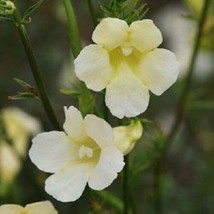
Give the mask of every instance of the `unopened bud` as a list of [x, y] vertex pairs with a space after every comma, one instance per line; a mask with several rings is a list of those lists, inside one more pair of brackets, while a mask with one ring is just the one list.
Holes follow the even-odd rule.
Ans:
[[113, 128], [115, 140], [115, 143], [118, 149], [125, 155], [129, 153], [133, 148], [137, 140], [139, 140], [141, 137], [143, 132], [143, 128], [141, 122], [138, 120], [133, 120], [129, 125], [125, 126], [121, 126]]
[[0, 15], [4, 15], [4, 16], [8, 15], [12, 15], [16, 9], [16, 8], [13, 2], [9, 0], [0, 0]]

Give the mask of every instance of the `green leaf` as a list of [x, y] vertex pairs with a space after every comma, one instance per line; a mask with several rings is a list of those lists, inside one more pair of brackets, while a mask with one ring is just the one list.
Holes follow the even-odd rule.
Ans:
[[32, 86], [26, 82], [20, 79], [16, 78], [13, 79], [19, 84], [19, 85], [28, 90], [28, 89], [32, 88]]
[[37, 97], [34, 93], [28, 92], [19, 92], [15, 95], [7, 97], [12, 100], [20, 100], [32, 98], [37, 98], [38, 100], [38, 95]]
[[123, 203], [118, 197], [111, 193], [107, 191], [103, 190], [104, 191], [96, 191], [96, 195], [97, 195], [103, 199], [105, 203], [106, 202], [107, 203], [117, 210], [117, 213], [122, 213], [123, 211]]
[[100, 7], [103, 11], [106, 17], [113, 17], [118, 18], [124, 20], [129, 24], [135, 21], [143, 19], [148, 11], [148, 8], [147, 8], [145, 3], [142, 3], [138, 0], [124, 0], [126, 1], [111, 0], [108, 4], [103, 2], [100, 3]]
[[39, 8], [44, 1], [45, 0], [40, 0], [38, 1], [27, 9], [24, 13], [22, 19], [23, 22], [25, 22], [31, 15], [33, 13]]
[[4, 22], [9, 21], [10, 22], [14, 22], [14, 19], [6, 16], [0, 15], [0, 22]]
[[79, 104], [79, 108], [83, 116], [85, 116], [87, 113], [92, 112], [93, 112], [94, 106], [94, 100], [93, 96], [86, 86], [85, 85], [81, 85], [81, 96], [78, 97]]
[[70, 97], [75, 97], [75, 98], [79, 96], [81, 93], [80, 91], [76, 90], [62, 89], [61, 88], [60, 93], [61, 93], [65, 95], [72, 96]]
[[79, 108], [79, 109], [83, 116], [84, 116], [88, 113], [93, 113], [94, 111], [94, 99], [93, 95], [90, 91], [84, 84], [80, 83], [80, 84], [75, 86], [75, 89], [61, 89], [60, 92], [65, 95], [71, 96], [71, 97], [76, 99], [78, 100]]

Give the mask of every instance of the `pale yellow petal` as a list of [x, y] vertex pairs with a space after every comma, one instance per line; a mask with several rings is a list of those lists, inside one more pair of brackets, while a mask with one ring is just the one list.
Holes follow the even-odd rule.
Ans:
[[146, 85], [154, 94], [159, 95], [160, 95], [166, 90], [176, 81], [179, 71], [179, 64], [174, 54], [171, 52], [165, 49], [154, 49], [156, 50], [150, 52], [143, 57], [141, 62], [138, 68], [136, 69], [138, 70], [137, 74], [142, 83]]
[[69, 162], [78, 159], [78, 155], [77, 154], [78, 150], [78, 146], [63, 132], [56, 131], [52, 131], [50, 132], [46, 132], [38, 134], [32, 141], [33, 141], [33, 143], [29, 151], [29, 156], [31, 160], [39, 169], [44, 171], [47, 172], [54, 173], [61, 169], [63, 167]]
[[86, 136], [85, 137], [85, 132], [83, 128], [83, 118], [80, 111], [76, 108], [73, 106], [69, 106], [71, 107], [64, 107], [65, 115], [65, 121], [63, 125], [63, 127], [65, 131], [68, 135], [71, 138], [77, 142], [79, 142], [83, 141]]
[[98, 44], [103, 46], [105, 48], [110, 51], [117, 47], [121, 45], [127, 40], [128, 36], [128, 31], [129, 27], [125, 21], [115, 18], [105, 18], [101, 20], [101, 21], [97, 26], [93, 33], [92, 38], [93, 41]]
[[34, 135], [38, 133], [41, 129], [41, 125], [39, 121], [37, 119], [21, 110], [21, 109], [14, 107], [7, 107], [2, 110], [2, 116], [5, 127], [5, 130], [8, 136], [12, 141], [14, 146], [20, 156], [24, 157], [26, 156], [29, 139], [30, 135]]
[[118, 149], [125, 155], [129, 153], [133, 148], [137, 140], [139, 140], [141, 137], [143, 132], [143, 128], [141, 122], [139, 121], [132, 121], [129, 125], [125, 126], [121, 126], [113, 128], [114, 136], [114, 142]]
[[141, 20], [133, 22], [130, 26], [130, 35], [129, 40], [131, 45], [135, 47], [135, 48], [143, 53], [144, 53], [158, 47], [162, 42], [162, 36], [160, 31], [155, 25], [152, 20], [146, 19], [142, 20]]
[[8, 182], [12, 182], [19, 171], [21, 167], [21, 162], [16, 152], [15, 152], [13, 147], [6, 142], [0, 140], [0, 181], [1, 179]]
[[87, 133], [89, 137], [95, 141], [99, 146], [99, 147], [103, 147], [108, 146], [113, 144], [113, 130], [111, 126], [103, 119], [91, 114], [90, 114], [85, 117], [85, 128]]
[[78, 78], [85, 83], [87, 87], [95, 91], [100, 91], [104, 89], [108, 83], [109, 82], [112, 70], [109, 58], [108, 52], [100, 46], [96, 45], [89, 45], [83, 49], [75, 60], [74, 62], [75, 64], [75, 72]]
[[77, 164], [70, 164], [65, 167], [60, 171], [53, 175], [48, 178], [45, 183], [45, 189], [47, 193], [51, 195], [56, 199], [63, 202], [75, 201], [76, 200], [81, 196], [84, 190], [88, 180], [91, 172], [94, 167], [94, 163], [90, 163]]
[[3, 204], [5, 205], [1, 205], [0, 208], [0, 214], [25, 214], [24, 209], [24, 208], [18, 205], [12, 204]]
[[92, 172], [88, 183], [91, 188], [97, 190], [101, 190], [105, 188], [110, 185], [117, 176], [119, 172], [123, 169], [124, 166], [123, 155], [116, 147], [112, 145], [113, 146], [108, 146], [103, 148], [101, 151], [100, 158], [98, 163]]
[[38, 202], [30, 204], [28, 204], [25, 208], [26, 214], [58, 214], [58, 213], [50, 201], [41, 201], [43, 202]]
[[122, 64], [119, 69], [118, 74], [107, 87], [105, 100], [108, 107], [113, 115], [119, 118], [128, 117], [134, 117], [140, 114], [146, 110], [149, 102], [149, 93], [147, 89], [137, 78], [131, 69], [126, 64]]

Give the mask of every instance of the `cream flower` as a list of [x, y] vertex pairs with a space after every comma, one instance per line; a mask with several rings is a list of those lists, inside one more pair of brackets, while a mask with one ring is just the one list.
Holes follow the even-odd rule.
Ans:
[[12, 182], [14, 178], [20, 169], [21, 167], [21, 161], [19, 156], [24, 157], [26, 156], [29, 138], [32, 135], [34, 135], [41, 131], [41, 125], [39, 121], [35, 118], [21, 110], [15, 107], [4, 108], [1, 112], [2, 122], [7, 136], [11, 141], [12, 144], [9, 144], [5, 139], [1, 139], [0, 135], [0, 180], [8, 182]]
[[123, 168], [124, 165], [122, 152], [117, 147], [114, 143], [114, 139], [113, 130], [109, 124], [102, 119], [94, 115], [88, 115], [83, 119], [80, 112], [74, 107], [72, 106], [67, 109], [65, 106], [65, 123], [63, 125], [65, 132], [59, 131], [54, 131], [38, 134], [33, 140], [32, 148], [30, 148], [29, 155], [33, 163], [40, 169], [46, 172], [53, 173], [45, 182], [45, 191], [58, 200], [65, 202], [77, 200], [82, 194], [88, 182], [89, 187], [95, 190], [102, 190], [111, 184], [118, 174]]
[[55, 209], [50, 201], [45, 201], [41, 202], [38, 202], [26, 205], [25, 207], [19, 206], [21, 205], [9, 204], [5, 204], [0, 206], [0, 214], [58, 214], [58, 213]]
[[157, 48], [162, 42], [162, 37], [160, 31], [154, 24], [152, 20], [147, 19], [133, 22], [130, 26], [124, 21], [116, 18], [104, 18], [93, 32], [92, 39], [96, 44], [91, 44], [83, 49], [75, 60], [75, 73], [80, 80], [84, 81], [87, 87], [95, 91], [100, 91], [106, 88], [105, 102], [113, 115], [119, 118], [137, 116], [146, 110], [149, 102], [149, 90], [155, 94], [160, 95], [176, 81], [179, 69], [179, 65], [174, 54], [166, 49]]

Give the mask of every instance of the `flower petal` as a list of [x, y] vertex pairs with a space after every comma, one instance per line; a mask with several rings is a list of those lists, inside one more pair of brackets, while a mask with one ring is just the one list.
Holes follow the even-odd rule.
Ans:
[[104, 120], [94, 115], [87, 115], [84, 120], [85, 122], [85, 128], [87, 133], [89, 137], [93, 139], [101, 148], [108, 145], [113, 144], [113, 139], [114, 141], [113, 134], [113, 130], [109, 124]]
[[123, 161], [123, 154], [114, 146], [110, 146], [103, 148], [101, 151], [100, 159], [96, 167], [93, 172], [92, 172], [88, 183], [91, 188], [97, 190], [101, 190], [105, 188], [110, 185], [117, 176], [119, 172], [123, 169], [125, 163]]
[[141, 122], [138, 120], [136, 121], [132, 121], [129, 125], [125, 126], [121, 126], [113, 128], [114, 136], [114, 143], [121, 152], [125, 155], [129, 153], [133, 148], [136, 142], [136, 141], [140, 139], [142, 135], [143, 129]]
[[2, 179], [3, 181], [12, 182], [17, 174], [21, 168], [21, 163], [20, 158], [19, 158], [14, 150], [14, 148], [6, 142], [0, 140], [0, 180]]
[[155, 49], [144, 56], [138, 68], [138, 72], [137, 74], [138, 76], [142, 81], [154, 94], [159, 95], [160, 95], [166, 90], [176, 81], [179, 71], [179, 64], [176, 59], [175, 55], [171, 52], [165, 49]]
[[122, 20], [115, 18], [105, 18], [101, 20], [101, 21], [97, 26], [93, 33], [92, 38], [93, 41], [98, 44], [102, 46], [110, 51], [117, 47], [121, 45], [126, 41], [128, 37], [128, 33], [129, 27], [127, 23], [123, 20]]
[[56, 199], [63, 202], [75, 201], [76, 200], [81, 196], [85, 188], [87, 182], [89, 178], [90, 173], [94, 166], [94, 164], [90, 163], [86, 163], [88, 164], [82, 164], [70, 165], [70, 164], [62, 170], [51, 176], [46, 180], [45, 184], [45, 188], [46, 192], [53, 196]]
[[77, 145], [76, 145], [70, 141], [72, 140], [68, 138], [68, 137], [64, 132], [52, 131], [53, 132], [48, 132], [39, 134], [33, 139], [33, 143], [30, 149], [29, 154], [31, 161], [41, 170], [52, 173], [56, 172], [60, 169], [68, 162], [74, 160], [76, 160], [78, 154]]
[[160, 31], [155, 25], [152, 20], [146, 19], [142, 20], [133, 22], [130, 26], [130, 38], [129, 36], [130, 42], [135, 48], [144, 53], [157, 47], [162, 43], [162, 36]]
[[76, 141], [79, 142], [83, 141], [83, 140], [85, 137], [85, 133], [83, 127], [83, 118], [79, 110], [72, 106], [68, 107], [70, 108], [64, 107], [65, 115], [65, 122], [63, 125], [63, 127], [65, 131], [69, 136], [70, 137]]
[[5, 205], [1, 205], [0, 208], [0, 214], [23, 214], [24, 212], [24, 208], [18, 205], [12, 204], [3, 204]]
[[119, 118], [123, 118], [124, 116], [129, 117], [134, 117], [145, 111], [148, 105], [149, 101], [149, 94], [147, 89], [136, 77], [130, 69], [126, 64], [123, 64], [120, 68], [119, 74], [113, 80], [107, 87], [105, 101], [106, 99], [106, 104], [110, 110], [113, 115]]
[[58, 214], [58, 213], [50, 201], [43, 201], [41, 202], [35, 202], [37, 203], [28, 204], [25, 208], [26, 213], [29, 214], [40, 214], [38, 213], [43, 214]]
[[89, 45], [83, 49], [75, 60], [74, 62], [75, 64], [75, 72], [78, 78], [84, 82], [87, 86], [89, 88], [95, 91], [99, 91], [103, 90], [106, 86], [110, 78], [112, 69], [110, 64], [108, 52], [104, 49], [101, 47], [97, 45]]

